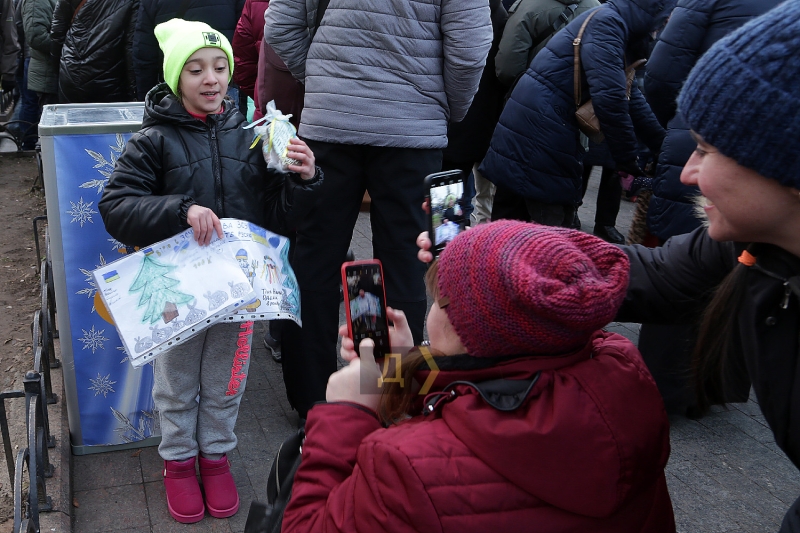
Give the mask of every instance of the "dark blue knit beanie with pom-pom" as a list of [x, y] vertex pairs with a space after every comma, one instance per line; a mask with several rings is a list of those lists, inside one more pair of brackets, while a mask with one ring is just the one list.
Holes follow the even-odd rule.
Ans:
[[736, 162], [784, 185], [800, 188], [800, 0], [788, 0], [767, 13], [753, 20], [714, 44], [694, 67], [678, 98], [678, 106], [691, 128], [708, 143]]

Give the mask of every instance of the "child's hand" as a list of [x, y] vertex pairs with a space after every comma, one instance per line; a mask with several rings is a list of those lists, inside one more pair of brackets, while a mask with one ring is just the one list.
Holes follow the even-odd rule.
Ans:
[[208, 245], [211, 241], [215, 230], [219, 238], [223, 238], [223, 232], [221, 223], [218, 217], [211, 209], [194, 204], [188, 209], [187, 216], [187, 223], [192, 227], [195, 239], [200, 246]]
[[287, 157], [298, 161], [300, 165], [288, 165], [288, 170], [298, 173], [302, 179], [307, 180], [312, 179], [316, 174], [315, 158], [313, 153], [304, 141], [294, 136], [289, 142]]
[[[342, 356], [349, 364], [330, 376], [326, 390], [326, 401], [331, 402], [350, 402], [359, 404], [373, 410], [377, 411], [380, 398], [380, 394], [372, 393], [373, 394], [361, 393], [361, 382], [373, 384], [377, 391], [378, 381], [381, 376], [381, 372], [374, 358], [373, 352], [374, 344], [371, 339], [364, 339], [360, 345], [360, 357], [356, 356], [354, 349], [345, 353], [343, 337]], [[352, 347], [352, 339], [350, 343]]]
[[[390, 345], [394, 351], [400, 351], [404, 352], [414, 346], [413, 341], [413, 337], [405, 315], [403, 311], [387, 307], [386, 314], [388, 319], [392, 324], [389, 328], [389, 335]], [[343, 360], [348, 361], [357, 356], [354, 342], [348, 335], [347, 324], [342, 324], [337, 332], [342, 339], [341, 343], [340, 354]]]
[[420, 261], [424, 263], [430, 263], [433, 259], [433, 254], [429, 251], [432, 244], [429, 238], [429, 235], [427, 231], [423, 231], [425, 232], [420, 233], [416, 241], [417, 246], [420, 248], [418, 252], [417, 256]]

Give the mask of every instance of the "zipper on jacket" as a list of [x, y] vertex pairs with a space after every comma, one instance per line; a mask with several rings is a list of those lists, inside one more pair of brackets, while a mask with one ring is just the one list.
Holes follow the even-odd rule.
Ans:
[[215, 198], [216, 213], [220, 218], [224, 217], [223, 204], [223, 192], [221, 172], [221, 167], [219, 157], [219, 150], [216, 133], [216, 122], [212, 119], [209, 132], [212, 157], [212, 169], [214, 176]]

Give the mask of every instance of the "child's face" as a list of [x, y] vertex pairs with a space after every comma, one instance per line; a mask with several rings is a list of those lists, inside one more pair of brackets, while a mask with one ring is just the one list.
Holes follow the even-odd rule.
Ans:
[[205, 47], [198, 50], [187, 59], [179, 78], [179, 87], [182, 97], [183, 104], [188, 111], [195, 114], [202, 115], [217, 113], [220, 109], [228, 88], [229, 68], [227, 56], [222, 49], [214, 47]]

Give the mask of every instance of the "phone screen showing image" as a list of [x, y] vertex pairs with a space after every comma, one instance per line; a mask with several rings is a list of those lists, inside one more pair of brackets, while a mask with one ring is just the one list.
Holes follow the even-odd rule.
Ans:
[[460, 176], [456, 176], [432, 183], [430, 189], [431, 223], [433, 248], [436, 252], [441, 251], [448, 242], [465, 229], [467, 222], [464, 206], [464, 184]]
[[344, 265], [344, 277], [348, 323], [350, 332], [356, 348], [364, 338], [370, 338], [375, 342], [374, 357], [381, 357], [389, 352], [388, 322], [386, 316], [386, 309], [382, 270], [379, 262], [372, 263], [367, 262], [359, 264]]

